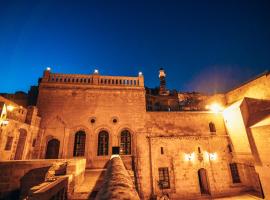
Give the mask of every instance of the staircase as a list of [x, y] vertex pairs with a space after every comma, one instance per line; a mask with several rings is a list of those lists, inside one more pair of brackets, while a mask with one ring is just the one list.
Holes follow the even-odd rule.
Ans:
[[84, 182], [76, 188], [72, 196], [72, 199], [75, 200], [84, 200], [88, 199], [90, 200], [95, 199], [95, 197], [99, 190], [102, 185], [104, 176], [106, 172], [106, 169], [86, 169], [85, 172]]

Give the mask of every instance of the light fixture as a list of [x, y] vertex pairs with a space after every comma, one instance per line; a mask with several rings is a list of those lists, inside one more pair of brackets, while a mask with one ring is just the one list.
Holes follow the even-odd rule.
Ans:
[[214, 161], [212, 160], [217, 160], [217, 153], [212, 153], [206, 152], [206, 154], [210, 161], [211, 160]]
[[0, 123], [1, 126], [7, 126], [9, 123], [9, 121], [7, 120], [1, 120]]
[[195, 157], [195, 154], [193, 153], [189, 153], [187, 154], [188, 153], [184, 154], [184, 157], [185, 161], [193, 161]]
[[98, 74], [99, 73], [98, 69], [95, 69], [94, 72], [94, 74]]
[[224, 109], [221, 105], [217, 103], [212, 103], [214, 104], [208, 105], [207, 104], [206, 109], [208, 109], [215, 113], [219, 113], [220, 112]]
[[13, 111], [15, 107], [11, 105], [8, 105], [7, 108], [8, 111], [12, 112]]
[[140, 77], [141, 75], [142, 77], [143, 73], [141, 71], [138, 73]]
[[52, 69], [49, 67], [47, 67], [46, 70], [49, 71]]

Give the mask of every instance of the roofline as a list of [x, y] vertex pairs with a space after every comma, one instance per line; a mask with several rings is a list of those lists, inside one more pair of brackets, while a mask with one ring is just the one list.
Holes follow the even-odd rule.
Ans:
[[258, 75], [251, 78], [244, 82], [239, 85], [232, 88], [226, 92], [224, 93], [226, 94], [235, 90], [253, 81], [259, 78], [261, 78], [261, 77], [266, 75], [266, 76], [270, 74], [270, 71], [268, 70], [267, 70], [262, 73]]

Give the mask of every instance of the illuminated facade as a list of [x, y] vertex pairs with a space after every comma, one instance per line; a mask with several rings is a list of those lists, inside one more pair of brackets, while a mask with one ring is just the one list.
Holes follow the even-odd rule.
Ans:
[[[173, 199], [190, 199], [205, 196], [225, 196], [251, 191], [258, 196], [269, 195], [269, 177], [266, 173], [269, 169], [269, 149], [266, 145], [270, 138], [270, 122], [269, 118], [270, 104], [270, 75], [266, 73], [232, 90], [227, 93], [209, 96], [198, 93], [182, 93], [166, 90], [166, 75], [163, 69], [159, 70], [160, 85], [159, 89], [149, 89], [144, 87], [144, 78], [142, 72], [136, 77], [106, 76], [101, 75], [96, 71], [90, 75], [64, 74], [56, 74], [46, 69], [39, 85], [39, 93], [37, 103], [38, 114], [41, 119], [38, 133], [35, 137], [36, 143], [30, 157], [25, 158], [57, 159], [86, 158], [86, 169], [103, 169], [113, 154], [120, 154], [126, 168], [133, 173], [136, 187], [141, 198], [146, 199], [167, 195]], [[7, 139], [2, 139], [1, 144], [7, 143]], [[5, 152], [2, 144], [1, 153]], [[14, 159], [13, 156], [6, 159]]]

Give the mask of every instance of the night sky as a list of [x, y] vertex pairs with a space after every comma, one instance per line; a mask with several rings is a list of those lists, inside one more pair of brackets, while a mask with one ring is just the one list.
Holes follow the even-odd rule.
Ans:
[[161, 66], [167, 71], [167, 86], [182, 91], [222, 92], [269, 69], [270, 69], [270, 1], [250, 0], [239, 1], [233, 0], [222, 1], [218, 0], [208, 1], [199, 0], [173, 1], [168, 0], [160, 1], [133, 1], [129, 0], [121, 1], [116, 0], [106, 1], [57, 1], [53, 0], [35, 1], [24, 1], [0, 0], [0, 61], [1, 77], [0, 92], [14, 92], [18, 90], [27, 91], [31, 85], [37, 84], [38, 77], [42, 76], [43, 71], [47, 66], [51, 67], [53, 72], [64, 73], [75, 73], [90, 74], [96, 67], [102, 75], [118, 75], [137, 76], [138, 72], [142, 71], [145, 77], [145, 84], [150, 87], [158, 86], [158, 71]]

